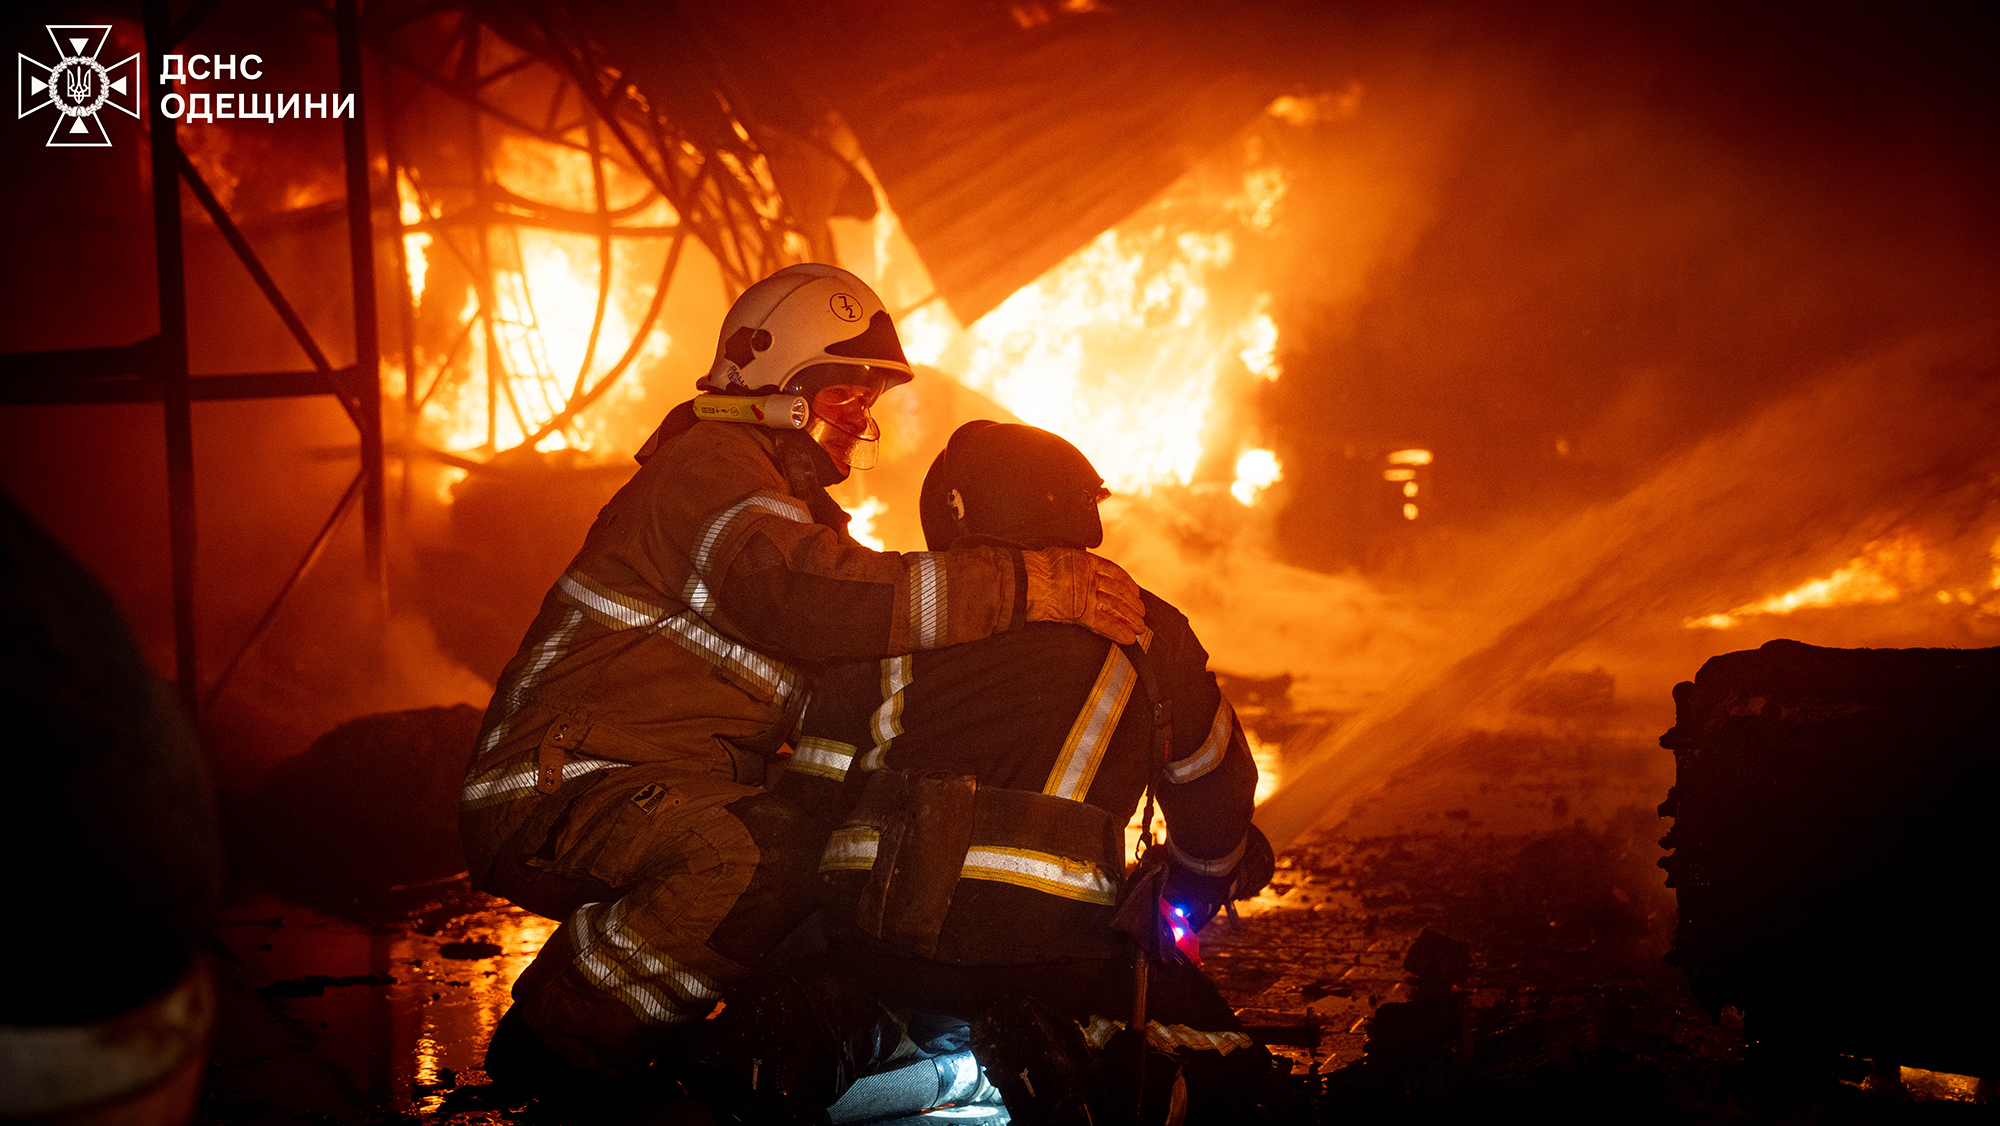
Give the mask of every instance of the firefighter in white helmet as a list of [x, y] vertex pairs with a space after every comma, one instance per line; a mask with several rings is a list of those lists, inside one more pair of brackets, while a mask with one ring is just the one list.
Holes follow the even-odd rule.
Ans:
[[600, 513], [573, 562], [557, 580], [498, 684], [462, 792], [461, 829], [476, 884], [564, 924], [514, 986], [515, 1002], [490, 1044], [486, 1066], [496, 1081], [553, 1092], [603, 1090], [605, 1077], [641, 1075], [655, 1058], [671, 1057], [727, 986], [797, 924], [809, 907], [820, 841], [796, 807], [759, 789], [765, 757], [791, 732], [817, 662], [907, 654], [1020, 629], [1029, 621], [1073, 621], [1125, 643], [1144, 626], [1138, 589], [1118, 567], [1080, 550], [983, 546], [943, 552], [877, 553], [856, 544], [823, 487], [874, 461], [876, 396], [912, 377], [890, 317], [866, 283], [836, 266], [789, 266], [743, 292], [724, 321], [714, 362], [694, 401], [674, 409], [639, 453], [639, 470]]

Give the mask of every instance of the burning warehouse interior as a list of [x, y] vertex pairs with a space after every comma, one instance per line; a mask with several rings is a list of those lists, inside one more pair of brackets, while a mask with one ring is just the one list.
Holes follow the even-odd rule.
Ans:
[[[2000, 115], [1990, 16], [1952, 5], [1201, 4], [1167, 0], [629, 4], [611, 0], [68, 0], [9, 9], [19, 105], [8, 143], [0, 431], [17, 814], [0, 1035], [0, 1119], [63, 1122], [1352, 1121], [1519, 1113], [1655, 1121], [1902, 1121], [1990, 1115], [1996, 971], [1977, 897], [1993, 884], [2000, 699]], [[939, 953], [976, 895], [1073, 912], [1005, 911], [1009, 950], [1114, 938], [1126, 1008], [1069, 1019], [1025, 997], [1085, 955], [988, 961]], [[943, 852], [943, 885], [908, 990], [973, 978], [1007, 1001], [947, 1014], [832, 989], [829, 966], [888, 964], [891, 877], [926, 880]], [[1000, 746], [1046, 717], [1062, 750], [1040, 795], [910, 760], [925, 722]], [[1075, 462], [1094, 536], [1009, 536], [978, 522], [988, 481], [1035, 482]], [[631, 643], [629, 696], [684, 727], [617, 737], [608, 688], [582, 712], [546, 703], [568, 663]], [[1096, 812], [1108, 864], [985, 837], [1009, 796]], [[970, 670], [1018, 638], [1095, 646], [1066, 704]], [[790, 354], [794, 302], [845, 323], [762, 384], [753, 373]], [[590, 562], [611, 541], [670, 544], [660, 578]], [[807, 430], [674, 415], [700, 389], [713, 410], [798, 410]], [[769, 906], [771, 938], [685, 889], [704, 880]], [[1128, 741], [1134, 824], [1089, 803]], [[1257, 834], [1202, 849], [1203, 817], [1254, 801]], [[707, 758], [675, 775], [647, 745], [700, 723]], [[1151, 915], [1163, 901], [1214, 914], [1186, 954]], [[1205, 1026], [1162, 984], [1205, 978], [1226, 1010]], [[810, 838], [813, 785], [859, 804]], [[1120, 579], [1083, 546], [1150, 591], [1142, 648]], [[676, 824], [672, 860], [612, 857]], [[830, 735], [857, 667], [860, 736]], [[770, 739], [736, 738], [753, 698]]]

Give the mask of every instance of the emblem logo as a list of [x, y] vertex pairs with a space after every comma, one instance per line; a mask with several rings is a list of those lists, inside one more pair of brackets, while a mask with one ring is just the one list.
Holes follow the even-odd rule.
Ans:
[[55, 126], [46, 143], [48, 147], [110, 147], [113, 142], [97, 114], [107, 106], [139, 119], [139, 101], [143, 91], [139, 53], [106, 67], [99, 58], [112, 30], [111, 25], [45, 25], [59, 56], [53, 65], [44, 64], [23, 53], [17, 53], [17, 119], [24, 118], [52, 105], [57, 111]]
[[841, 291], [830, 298], [830, 308], [834, 315], [845, 322], [855, 322], [862, 318], [862, 306], [850, 295]]

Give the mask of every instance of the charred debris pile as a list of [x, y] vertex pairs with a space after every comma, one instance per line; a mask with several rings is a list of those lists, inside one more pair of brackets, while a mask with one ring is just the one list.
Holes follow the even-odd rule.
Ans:
[[[1990, 1014], [2000, 992], [1987, 899], [2000, 864], [2000, 827], [1989, 807], [2000, 772], [2000, 649], [1837, 650], [1777, 640], [1755, 650], [1715, 657], [1676, 690], [1677, 724], [1660, 742], [1675, 752], [1679, 777], [1660, 813], [1675, 819], [1665, 866], [1681, 907], [1678, 932], [1668, 960], [1686, 970], [1696, 993], [1711, 1007], [1735, 1006], [1745, 1012], [1752, 1040], [1786, 1066], [1826, 1069], [1840, 1056], [1867, 1058], [1888, 1074], [1900, 1065], [1990, 1077], [2000, 1046]], [[1896, 966], [1892, 982], [1855, 987], [1858, 970]]]

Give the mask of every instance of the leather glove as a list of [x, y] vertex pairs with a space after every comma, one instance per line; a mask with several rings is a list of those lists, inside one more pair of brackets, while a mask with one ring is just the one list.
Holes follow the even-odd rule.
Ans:
[[1027, 572], [1027, 620], [1080, 624], [1121, 645], [1135, 641], [1144, 625], [1144, 612], [1138, 586], [1122, 568], [1107, 560], [1076, 548], [1048, 548], [1022, 552]]
[[1232, 873], [1233, 883], [1229, 898], [1237, 900], [1253, 898], [1269, 885], [1275, 872], [1275, 856], [1273, 848], [1264, 833], [1254, 823], [1248, 830], [1244, 854]]
[[1197, 929], [1205, 925], [1230, 898], [1233, 872], [1215, 876], [1205, 875], [1192, 870], [1170, 859], [1166, 883], [1166, 898], [1183, 912], [1185, 918]]

